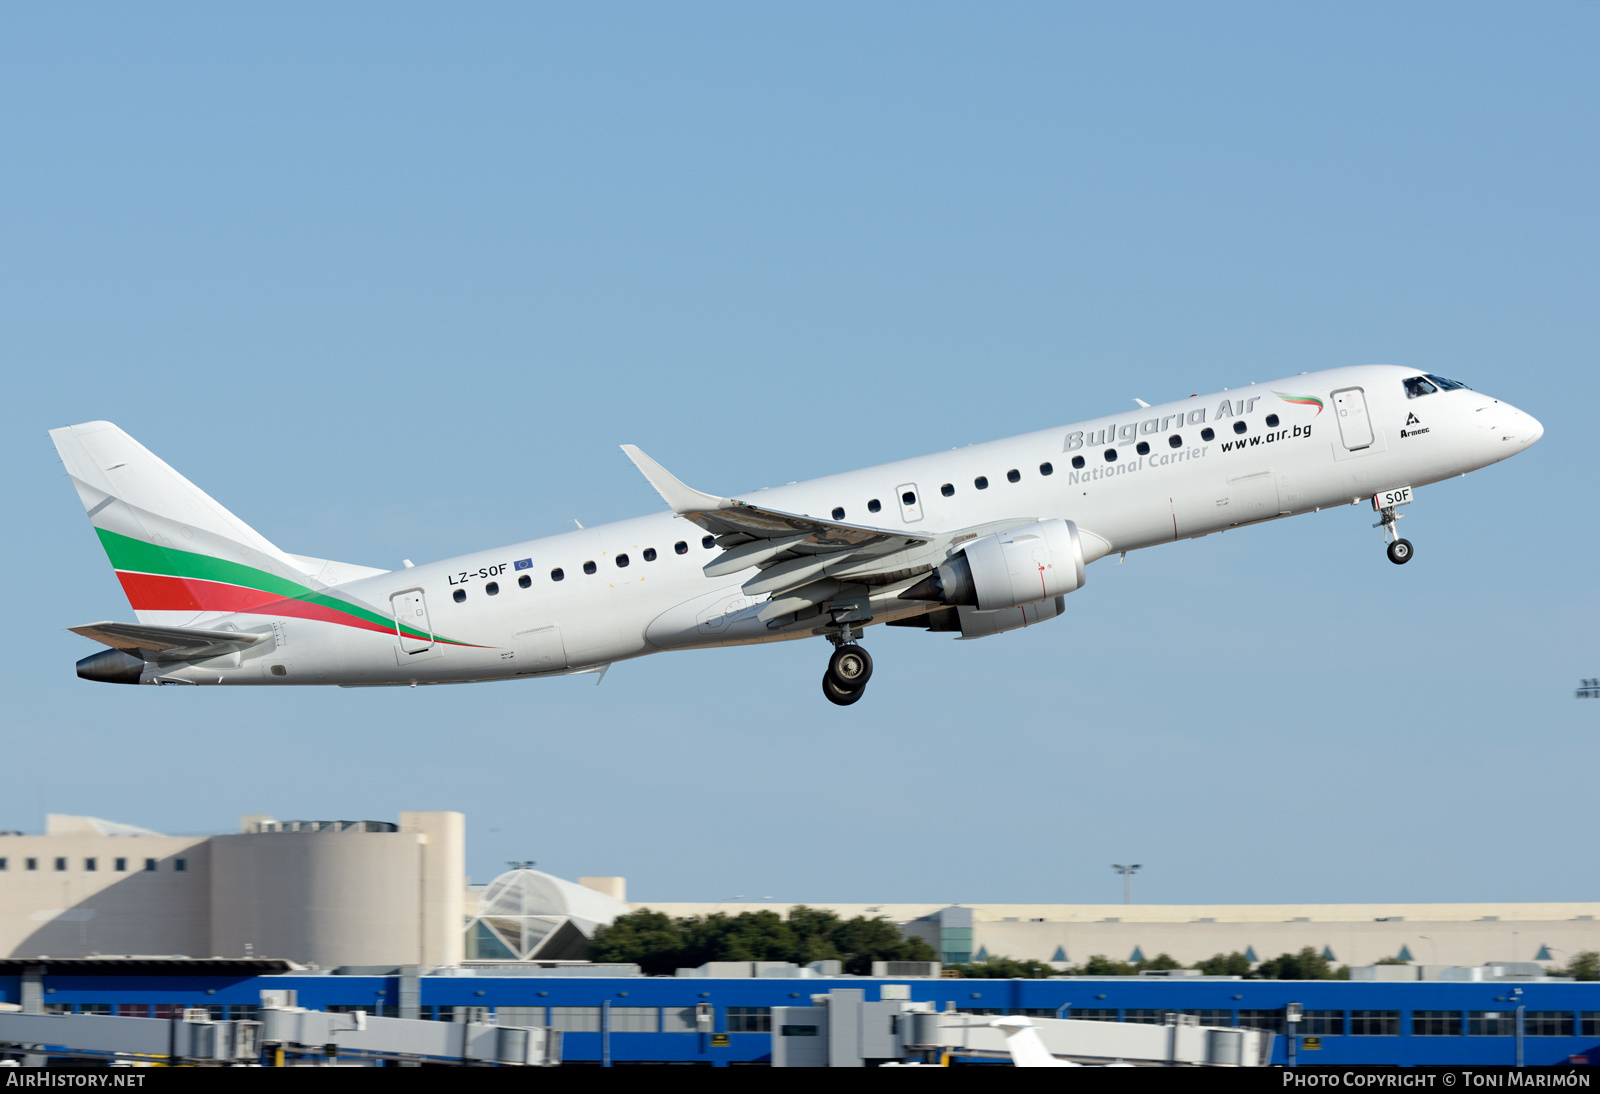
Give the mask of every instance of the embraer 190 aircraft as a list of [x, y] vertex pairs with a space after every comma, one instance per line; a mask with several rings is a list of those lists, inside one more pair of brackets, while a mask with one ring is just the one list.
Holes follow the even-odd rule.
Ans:
[[70, 629], [110, 647], [77, 663], [79, 677], [127, 684], [412, 686], [594, 672], [618, 661], [663, 651], [823, 636], [834, 645], [822, 689], [835, 705], [856, 703], [872, 674], [872, 660], [858, 643], [866, 625], [882, 623], [978, 638], [1047, 621], [1065, 611], [1064, 597], [1084, 585], [1086, 565], [1109, 555], [1334, 506], [1372, 503], [1394, 563], [1409, 562], [1413, 546], [1395, 533], [1396, 508], [1411, 501], [1415, 488], [1493, 464], [1531, 446], [1544, 432], [1534, 417], [1454, 381], [1387, 365], [1320, 371], [1120, 414], [729, 498], [691, 490], [633, 445], [623, 449], [672, 510], [391, 572], [283, 552], [111, 423], [92, 422], [50, 432], [139, 622], [101, 622]]

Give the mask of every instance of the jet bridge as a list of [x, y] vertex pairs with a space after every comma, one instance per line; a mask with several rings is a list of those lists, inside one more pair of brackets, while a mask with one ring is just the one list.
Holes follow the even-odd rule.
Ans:
[[[772, 1011], [772, 1067], [872, 1066], [892, 1061], [935, 1061], [947, 1056], [1000, 1060], [1012, 1059], [1003, 1029], [980, 1024], [981, 1016], [951, 1011], [935, 1012], [933, 1004], [891, 1000], [867, 1002], [861, 989], [837, 989], [825, 995], [813, 995], [811, 1007], [774, 1007]], [[1244, 1028], [1201, 1026], [1193, 1016], [1170, 1012], [1162, 1025], [1035, 1017], [1030, 1020], [1050, 1054], [1058, 1058], [1085, 1065], [1179, 1066], [1267, 1066], [1272, 1054], [1274, 1033]]]
[[446, 1022], [372, 1017], [364, 1012], [332, 1013], [289, 1007], [263, 1007], [260, 1021], [212, 1021], [204, 1008], [188, 1009], [181, 1018], [161, 1019], [81, 1014], [0, 1013], [0, 1053], [25, 1054], [30, 1063], [43, 1063], [45, 1057], [96, 1060], [114, 1064], [179, 1064], [223, 1066], [270, 1066], [339, 1060], [394, 1061], [451, 1065], [554, 1066], [560, 1063], [560, 1033], [540, 1027], [501, 1026], [475, 1022]]

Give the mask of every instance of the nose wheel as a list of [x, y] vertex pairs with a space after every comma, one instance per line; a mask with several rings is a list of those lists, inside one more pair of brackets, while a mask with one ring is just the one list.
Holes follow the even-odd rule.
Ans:
[[822, 683], [824, 693], [831, 703], [842, 706], [851, 705], [860, 699], [873, 671], [872, 659], [865, 649], [853, 643], [839, 642], [831, 656]]
[[1387, 544], [1386, 553], [1390, 561], [1397, 565], [1402, 565], [1410, 561], [1414, 554], [1414, 548], [1409, 540], [1399, 537], [1396, 528], [1396, 521], [1403, 518], [1403, 514], [1397, 514], [1393, 506], [1380, 508], [1380, 521], [1372, 527], [1383, 529]]

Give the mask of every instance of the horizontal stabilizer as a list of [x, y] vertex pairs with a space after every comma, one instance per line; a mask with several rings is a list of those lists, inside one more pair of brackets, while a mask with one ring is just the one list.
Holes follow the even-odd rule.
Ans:
[[248, 634], [235, 631], [106, 621], [68, 628], [72, 632], [114, 648], [129, 651], [146, 651], [157, 655], [156, 660], [194, 659], [247, 649], [270, 638], [271, 634]]

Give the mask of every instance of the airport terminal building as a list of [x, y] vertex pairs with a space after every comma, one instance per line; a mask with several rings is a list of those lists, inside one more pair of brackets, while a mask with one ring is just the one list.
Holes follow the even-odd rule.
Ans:
[[[785, 913], [794, 905], [777, 903], [632, 901], [621, 877], [583, 877], [575, 883], [533, 870], [513, 870], [484, 885], [472, 885], [465, 873], [465, 818], [459, 812], [402, 812], [396, 821], [283, 821], [247, 814], [235, 834], [172, 836], [91, 817], [50, 815], [43, 835], [0, 834], [0, 955], [18, 958], [140, 954], [283, 958], [308, 967], [582, 960], [596, 927], [633, 908], [649, 907], [677, 917], [762, 909]], [[850, 916], [883, 917], [930, 944], [945, 965], [998, 957], [1039, 960], [1064, 969], [1098, 955], [1131, 963], [1166, 953], [1184, 966], [1234, 951], [1255, 962], [1310, 947], [1335, 965], [1364, 966], [1386, 959], [1441, 966], [1474, 966], [1492, 962], [1566, 963], [1577, 952], [1600, 949], [1600, 903], [1285, 905], [1013, 905], [867, 904], [806, 902]]]
[[[596, 927], [642, 906], [679, 916], [791, 908], [785, 904], [627, 902], [623, 878], [593, 877], [570, 881], [522, 868], [475, 886], [465, 876], [465, 822], [458, 812], [405, 812], [395, 821], [284, 821], [247, 815], [235, 834], [172, 836], [89, 817], [50, 816], [43, 835], [0, 834], [0, 1020], [8, 1014], [255, 1020], [267, 1011], [301, 1017], [356, 1011], [401, 1021], [464, 1023], [456, 1044], [483, 1043], [488, 1028], [551, 1030], [565, 1063], [856, 1066], [882, 1059], [881, 1045], [905, 1045], [880, 1029], [872, 1046], [847, 1031], [875, 1023], [894, 1029], [893, 1013], [1007, 1015], [1139, 1025], [1176, 1023], [1216, 1030], [1275, 1032], [1270, 1059], [1284, 1063], [1290, 1040], [1318, 1063], [1553, 1063], [1600, 1056], [1600, 984], [1552, 979], [1544, 968], [1600, 946], [1600, 904], [1238, 906], [810, 904], [849, 916], [883, 917], [933, 945], [942, 962], [879, 962], [871, 976], [843, 976], [835, 964], [717, 963], [665, 977], [585, 961]], [[1131, 962], [1165, 953], [1187, 966], [1218, 953], [1243, 953], [1253, 963], [1310, 946], [1332, 963], [1353, 966], [1350, 981], [1253, 980], [1193, 974], [1021, 980], [949, 979], [940, 967], [988, 957], [1032, 958], [1064, 969], [1098, 955]], [[835, 1025], [844, 1041], [820, 1048]]]

